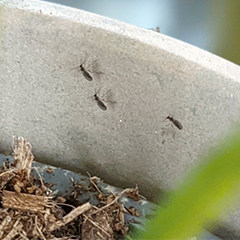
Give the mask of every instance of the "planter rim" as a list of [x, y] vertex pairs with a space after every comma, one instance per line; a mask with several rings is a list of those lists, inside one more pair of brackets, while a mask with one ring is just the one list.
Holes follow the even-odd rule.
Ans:
[[46, 15], [53, 15], [57, 17], [64, 18], [94, 27], [130, 38], [146, 43], [166, 51], [174, 55], [194, 63], [201, 65], [202, 67], [216, 71], [236, 81], [240, 82], [239, 75], [240, 77], [240, 67], [236, 64], [221, 57], [197, 47], [166, 35], [138, 27], [134, 25], [125, 23], [108, 17], [78, 9], [49, 2], [41, 2], [37, 0], [21, 0], [23, 1], [15, 0], [0, 0], [0, 4], [4, 4], [7, 8], [16, 8], [21, 10], [25, 10], [36, 13], [40, 13]]

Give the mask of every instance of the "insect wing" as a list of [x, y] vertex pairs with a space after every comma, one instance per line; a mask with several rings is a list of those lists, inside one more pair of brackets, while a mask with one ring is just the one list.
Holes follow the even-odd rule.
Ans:
[[100, 100], [98, 100], [97, 103], [99, 107], [100, 108], [104, 111], [108, 110], [107, 109], [106, 105]]
[[182, 124], [178, 121], [176, 120], [174, 120], [173, 123], [179, 130], [182, 130], [183, 128]]
[[86, 70], [81, 72], [83, 73], [83, 75], [88, 81], [92, 81], [93, 78], [92, 77]]

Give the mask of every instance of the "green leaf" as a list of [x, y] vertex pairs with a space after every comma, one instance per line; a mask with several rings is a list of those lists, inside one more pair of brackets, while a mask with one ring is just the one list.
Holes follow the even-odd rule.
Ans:
[[134, 239], [186, 239], [199, 233], [203, 227], [210, 226], [230, 204], [231, 205], [239, 192], [240, 180], [240, 131], [237, 131], [227, 142], [216, 150], [195, 169], [185, 178], [184, 182], [177, 187], [165, 200], [164, 204], [164, 208], [159, 208], [154, 218], [146, 223], [146, 232], [136, 235]]

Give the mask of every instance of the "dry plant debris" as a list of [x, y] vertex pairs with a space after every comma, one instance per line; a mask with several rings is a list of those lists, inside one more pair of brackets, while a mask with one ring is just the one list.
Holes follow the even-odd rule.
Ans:
[[[39, 178], [35, 177], [32, 172], [33, 168], [32, 165], [34, 158], [31, 145], [27, 140], [21, 137], [16, 137], [14, 140], [14, 162], [5, 161], [0, 171], [0, 239], [7, 240], [13, 239], [51, 240], [64, 239], [68, 240], [79, 239], [85, 240], [96, 239], [106, 239], [108, 240], [124, 238], [128, 232], [128, 228], [123, 214], [127, 211], [138, 217], [139, 213], [132, 207], [127, 210], [124, 207], [118, 200], [123, 194], [137, 200], [139, 199], [138, 189], [126, 189], [116, 195], [103, 193], [98, 186], [99, 178], [90, 176], [89, 181], [92, 188], [88, 188], [76, 183], [69, 197], [51, 195], [51, 190], [38, 173]], [[81, 204], [77, 204], [77, 197], [82, 192], [93, 191], [94, 189], [98, 195], [99, 204], [94, 206], [88, 202]], [[50, 175], [53, 170], [48, 167], [47, 171]]]

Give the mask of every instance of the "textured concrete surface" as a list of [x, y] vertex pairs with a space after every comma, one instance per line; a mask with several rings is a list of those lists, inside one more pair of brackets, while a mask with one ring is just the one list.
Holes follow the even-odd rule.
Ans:
[[[1, 39], [0, 72], [0, 152], [9, 153], [13, 135], [21, 135], [28, 138], [32, 144], [34, 153], [38, 160], [77, 171], [86, 171], [99, 176], [108, 182], [121, 187], [133, 186], [137, 183], [142, 191], [151, 199], [156, 198], [161, 190], [169, 189], [181, 180], [185, 173], [193, 167], [210, 146], [215, 146], [239, 117], [240, 109], [240, 67], [202, 50], [158, 33], [142, 29], [107, 18], [82, 11], [37, 1], [0, 0], [0, 35]], [[233, 210], [233, 216], [225, 222], [240, 233], [240, 211]], [[92, 72], [93, 80], [88, 82], [77, 67], [84, 62]], [[107, 111], [100, 109], [94, 98], [96, 92], [106, 101]], [[182, 123], [183, 129], [179, 131], [166, 117], [170, 115]]]

